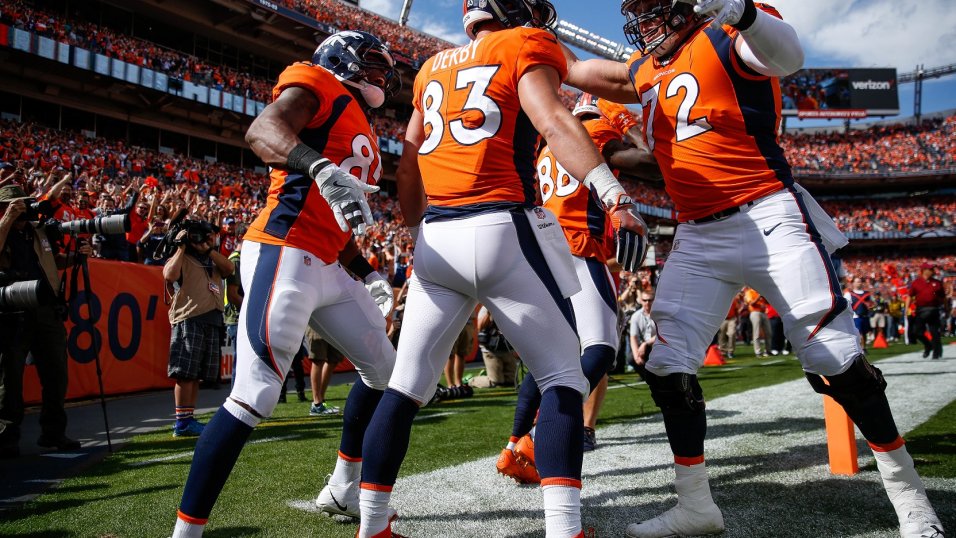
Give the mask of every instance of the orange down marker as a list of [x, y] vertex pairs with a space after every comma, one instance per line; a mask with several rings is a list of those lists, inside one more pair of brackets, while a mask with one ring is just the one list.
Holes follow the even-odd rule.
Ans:
[[831, 474], [852, 476], [859, 472], [857, 448], [853, 423], [841, 406], [829, 396], [823, 396], [829, 463]]

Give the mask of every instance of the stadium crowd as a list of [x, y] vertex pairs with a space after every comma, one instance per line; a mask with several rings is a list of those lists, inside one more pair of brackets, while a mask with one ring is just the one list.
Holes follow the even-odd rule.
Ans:
[[451, 43], [397, 24], [393, 21], [366, 10], [348, 5], [338, 0], [281, 0], [277, 3], [332, 27], [337, 31], [341, 30], [360, 29], [371, 33], [381, 38], [399, 58], [404, 58], [414, 67], [439, 51], [456, 46]]
[[[3, 0], [0, 4], [0, 22], [26, 31], [163, 73], [171, 77], [220, 90], [232, 92], [257, 101], [268, 103], [271, 99], [272, 81], [243, 70], [215, 64], [185, 52], [167, 48], [151, 42], [126, 35], [114, 29], [37, 8], [28, 2]], [[394, 51], [414, 60], [409, 62], [415, 65], [440, 50], [455, 46], [450, 43], [415, 31], [363, 10], [349, 6], [337, 0], [285, 0], [286, 6], [339, 29], [361, 29], [371, 31], [382, 37]], [[380, 116], [376, 120], [379, 134], [400, 141], [404, 138], [404, 123]], [[578, 94], [565, 89], [560, 96], [568, 107], [572, 106]]]
[[956, 165], [956, 116], [952, 115], [945, 118], [929, 119], [917, 126], [901, 124], [874, 126], [864, 130], [853, 130], [847, 133], [830, 133], [786, 135], [781, 138], [781, 143], [791, 164], [797, 173], [831, 173], [835, 172], [870, 173], [909, 172], [950, 168]]
[[919, 267], [924, 264], [933, 264], [942, 272], [956, 276], [956, 255], [946, 255], [944, 256], [901, 256], [895, 257], [873, 256], [852, 256], [843, 260], [843, 268], [848, 278], [859, 277], [868, 283], [870, 288], [882, 289], [887, 293], [891, 292], [892, 281], [895, 271], [903, 281], [910, 281], [919, 276]]
[[840, 228], [845, 231], [861, 232], [880, 231], [878, 232], [897, 231], [908, 233], [921, 230], [953, 228], [956, 223], [956, 196], [931, 196], [929, 197], [858, 200], [837, 200], [821, 201], [821, 205], [832, 215]]
[[[71, 174], [74, 189], [92, 206], [105, 213], [126, 203], [121, 194], [131, 185], [158, 185], [155, 194], [166, 200], [156, 208], [156, 214], [168, 219], [177, 207], [191, 205], [198, 214], [218, 223], [225, 219], [233, 219], [240, 229], [255, 217], [267, 194], [268, 177], [252, 168], [212, 162], [128, 145], [122, 141], [87, 137], [81, 134], [53, 129], [34, 123], [21, 123], [5, 120], [0, 122], [0, 161], [16, 164], [18, 171], [31, 181], [30, 188], [37, 192], [49, 187], [67, 171]], [[821, 202], [845, 232], [897, 231], [910, 232], [919, 230], [952, 229], [956, 220], [956, 197], [947, 195], [873, 200], [842, 199]], [[626, 180], [624, 184], [633, 198], [653, 207], [672, 209], [672, 204], [661, 184]], [[380, 133], [388, 137], [401, 137], [402, 121], [384, 116], [375, 116], [375, 122]], [[398, 215], [394, 199], [377, 196], [375, 206], [386, 215]], [[154, 194], [151, 189], [147, 203]]]
[[0, 23], [5, 24], [100, 54], [163, 73], [171, 77], [220, 90], [231, 92], [262, 102], [271, 101], [272, 82], [240, 70], [212, 63], [184, 52], [168, 49], [157, 44], [125, 35], [120, 32], [86, 21], [69, 18], [37, 8], [26, 2], [4, 0], [0, 6]]

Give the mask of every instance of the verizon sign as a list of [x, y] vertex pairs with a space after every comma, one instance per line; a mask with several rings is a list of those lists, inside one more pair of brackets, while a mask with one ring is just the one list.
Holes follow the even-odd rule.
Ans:
[[899, 114], [899, 102], [896, 69], [873, 69], [830, 68], [832, 69], [805, 69], [781, 80], [781, 91], [783, 115], [796, 115], [801, 118], [861, 118], [869, 116], [890, 116]]
[[852, 89], [861, 91], [868, 90], [892, 90], [895, 81], [880, 81], [868, 80], [866, 81], [855, 81], [851, 82]]

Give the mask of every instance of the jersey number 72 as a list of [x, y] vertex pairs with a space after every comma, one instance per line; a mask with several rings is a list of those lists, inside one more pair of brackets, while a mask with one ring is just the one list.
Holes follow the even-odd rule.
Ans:
[[[669, 81], [665, 96], [666, 100], [678, 97], [680, 90], [684, 89], [684, 95], [676, 115], [676, 141], [679, 143], [700, 135], [713, 129], [706, 116], [690, 120], [691, 109], [696, 105], [700, 92], [700, 87], [696, 78], [691, 73], [683, 73], [676, 76]], [[645, 130], [646, 137], [649, 149], [653, 151], [656, 145], [656, 141], [654, 137], [654, 123], [658, 108], [661, 82], [641, 94], [641, 104], [648, 113]]]

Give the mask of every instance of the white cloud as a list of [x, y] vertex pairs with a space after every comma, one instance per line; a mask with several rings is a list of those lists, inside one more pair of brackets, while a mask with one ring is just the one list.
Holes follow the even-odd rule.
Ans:
[[361, 0], [359, 4], [362, 8], [385, 16], [397, 20], [400, 14], [402, 4], [402, 0]]
[[[456, 4], [460, 4], [459, 0], [434, 0], [430, 2], [420, 1], [413, 5], [409, 22], [409, 26], [420, 31], [456, 44], [465, 44], [468, 40], [460, 25], [453, 26], [430, 15], [425, 14], [429, 8], [442, 10], [443, 13], [452, 8]], [[395, 20], [399, 18], [403, 1], [399, 0], [361, 0], [360, 6], [365, 9], [377, 13]]]
[[443, 22], [434, 19], [430, 17], [418, 17], [414, 13], [410, 19], [409, 25], [423, 32], [445, 40], [455, 44], [463, 44], [469, 41], [461, 25], [451, 27]]
[[921, 63], [929, 67], [956, 63], [956, 18], [952, 0], [776, 0], [771, 0], [781, 13], [796, 29], [807, 54], [807, 67], [860, 67], [883, 66], [896, 67], [902, 72], [910, 71]]

